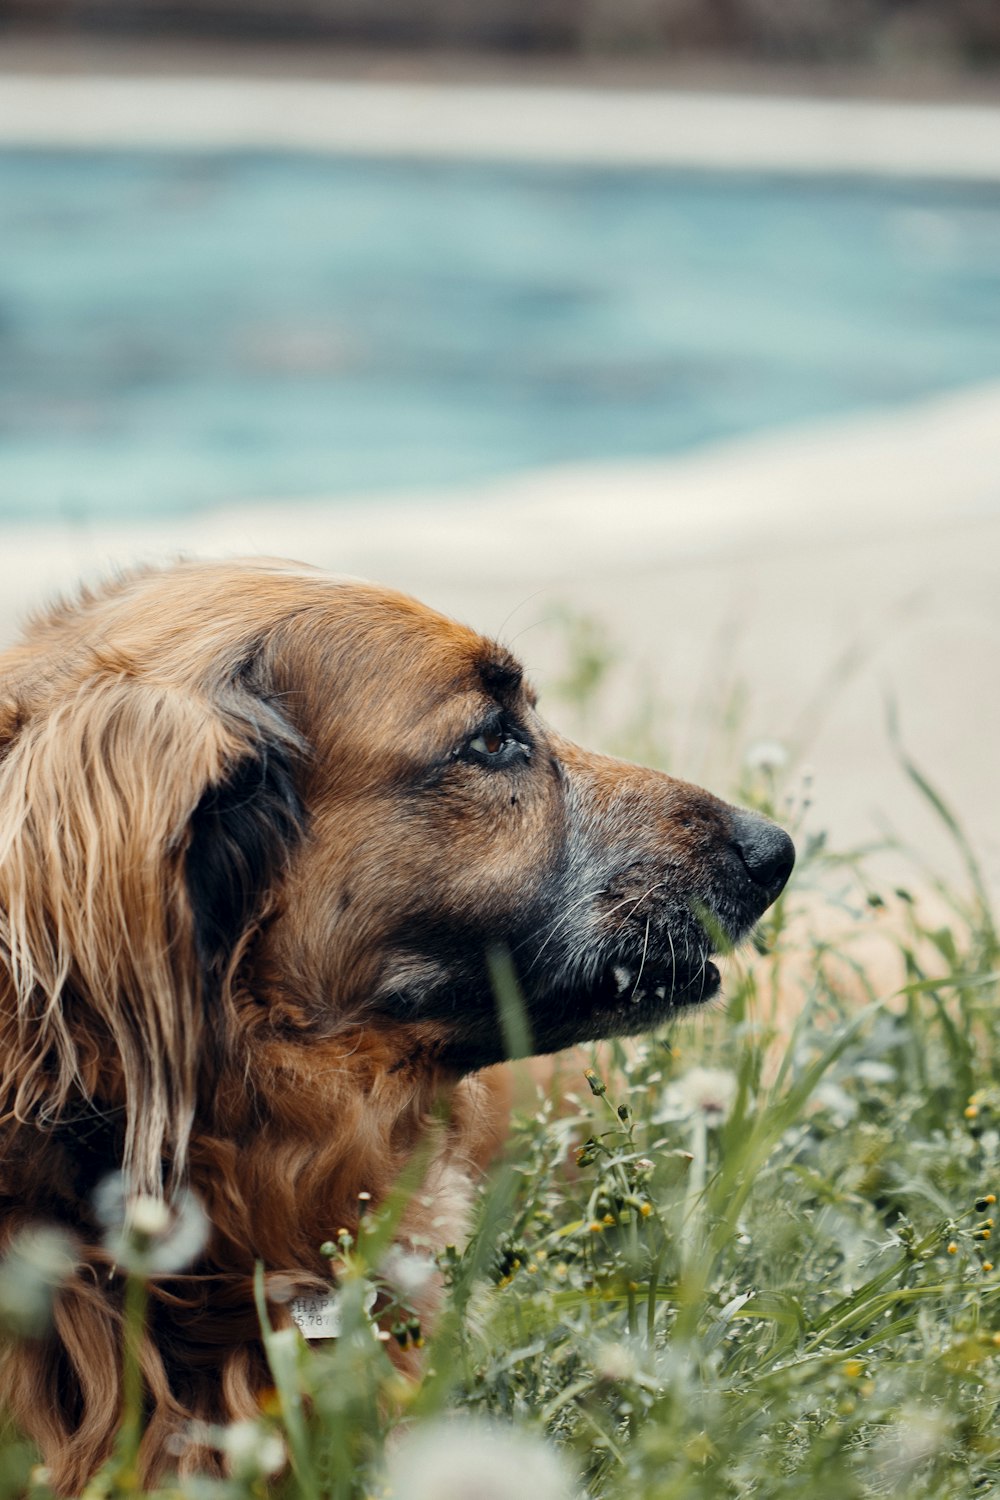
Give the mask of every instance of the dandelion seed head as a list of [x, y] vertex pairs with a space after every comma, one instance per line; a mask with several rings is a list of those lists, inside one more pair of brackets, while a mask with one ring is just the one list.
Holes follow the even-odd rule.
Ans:
[[379, 1268], [380, 1273], [404, 1301], [408, 1301], [425, 1289], [435, 1273], [435, 1263], [429, 1255], [408, 1250], [398, 1245], [393, 1245], [387, 1252]]
[[738, 1090], [738, 1081], [732, 1071], [716, 1068], [693, 1067], [682, 1076], [669, 1084], [664, 1092], [664, 1108], [654, 1118], [655, 1124], [670, 1120], [690, 1118], [702, 1115], [710, 1128], [723, 1124], [730, 1115]]
[[765, 738], [753, 742], [747, 747], [744, 757], [744, 764], [747, 770], [769, 773], [773, 773], [784, 768], [788, 761], [788, 750], [779, 740]]
[[520, 1431], [462, 1418], [431, 1423], [404, 1436], [393, 1451], [386, 1478], [394, 1500], [523, 1500], [526, 1494], [534, 1500], [573, 1500], [575, 1492], [570, 1476], [556, 1453], [541, 1439]]

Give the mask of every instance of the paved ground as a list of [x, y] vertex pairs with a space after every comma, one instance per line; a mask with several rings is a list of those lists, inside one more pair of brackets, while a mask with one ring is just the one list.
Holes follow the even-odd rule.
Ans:
[[4, 72], [0, 51], [0, 143], [71, 146], [155, 146], [287, 148], [410, 157], [710, 168], [737, 171], [878, 174], [986, 181], [1000, 181], [1000, 106], [976, 101], [915, 104], [904, 100], [736, 95], [723, 93], [499, 81], [440, 84], [414, 79], [366, 81], [347, 79], [68, 72]]

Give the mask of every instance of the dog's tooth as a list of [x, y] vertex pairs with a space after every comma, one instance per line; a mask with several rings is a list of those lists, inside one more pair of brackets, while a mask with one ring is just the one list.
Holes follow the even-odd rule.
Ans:
[[655, 995], [658, 1000], [664, 1000], [666, 996], [666, 987], [661, 985], [655, 988]]
[[618, 993], [623, 993], [625, 989], [629, 987], [632, 982], [632, 976], [630, 972], [622, 966], [615, 966], [612, 971]]

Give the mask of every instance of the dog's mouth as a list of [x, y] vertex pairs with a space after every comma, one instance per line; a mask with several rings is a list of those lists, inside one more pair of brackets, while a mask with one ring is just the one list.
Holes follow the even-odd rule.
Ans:
[[482, 992], [486, 1005], [499, 1017], [508, 1003], [522, 1008], [527, 1052], [546, 1053], [588, 1042], [652, 1031], [678, 1015], [703, 1005], [719, 993], [722, 982], [718, 959], [748, 938], [755, 913], [727, 914], [728, 921], [707, 907], [672, 914], [673, 920], [616, 931], [605, 938], [541, 950], [548, 963], [542, 964], [534, 934], [503, 949], [511, 963], [516, 987], [506, 998], [497, 991], [495, 973], [480, 970], [472, 954], [467, 979], [458, 978], [440, 963], [396, 965], [391, 993], [381, 997], [381, 1008], [396, 1019], [446, 1019], [454, 1029], [441, 1057], [465, 1069], [480, 1068], [510, 1056], [509, 1026], [484, 1026], [481, 1011], [469, 1008], [469, 993]]
[[536, 1049], [548, 1051], [579, 1043], [629, 1035], [652, 1030], [680, 1011], [697, 1007], [717, 995], [721, 986], [720, 971], [706, 935], [703, 942], [685, 944], [682, 951], [647, 952], [634, 956], [613, 955], [593, 977], [563, 983], [529, 1007]]
[[717, 993], [721, 984], [721, 974], [716, 964], [706, 953], [695, 967], [687, 967], [644, 965], [638, 967], [615, 963], [600, 981], [601, 1003], [609, 1003], [615, 1008], [625, 1009], [651, 1007], [667, 1011], [699, 1004]]

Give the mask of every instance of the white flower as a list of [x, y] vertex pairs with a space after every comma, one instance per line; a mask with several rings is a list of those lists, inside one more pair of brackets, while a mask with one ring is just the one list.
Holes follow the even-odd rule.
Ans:
[[277, 1474], [287, 1464], [287, 1447], [280, 1435], [270, 1430], [262, 1423], [247, 1419], [224, 1425], [192, 1421], [168, 1436], [166, 1443], [167, 1450], [174, 1458], [182, 1458], [193, 1445], [217, 1449], [226, 1459], [226, 1467], [233, 1479], [251, 1483]]
[[131, 1201], [128, 1207], [128, 1221], [132, 1229], [137, 1233], [151, 1238], [165, 1234], [170, 1226], [171, 1218], [170, 1212], [163, 1200], [145, 1196], [139, 1196]]
[[219, 1446], [227, 1457], [234, 1478], [249, 1480], [278, 1473], [285, 1464], [287, 1455], [284, 1443], [278, 1435], [248, 1419], [228, 1425], [221, 1430]]
[[890, 1482], [895, 1493], [904, 1493], [911, 1475], [935, 1457], [953, 1438], [955, 1422], [949, 1414], [937, 1408], [903, 1408], [897, 1421], [885, 1427], [874, 1446], [873, 1456], [883, 1482]]
[[838, 1084], [828, 1079], [817, 1087], [812, 1097], [813, 1108], [827, 1112], [834, 1117], [835, 1122], [845, 1124], [855, 1118], [858, 1112], [858, 1102]]
[[53, 1292], [71, 1275], [75, 1264], [74, 1247], [68, 1236], [58, 1229], [33, 1225], [17, 1233], [0, 1267], [0, 1321], [18, 1333], [32, 1335], [41, 1333], [47, 1325]]
[[611, 1382], [624, 1382], [634, 1379], [638, 1372], [638, 1365], [633, 1351], [625, 1344], [618, 1342], [601, 1343], [594, 1352], [593, 1361], [595, 1372], [601, 1379]]
[[863, 1059], [855, 1065], [854, 1072], [856, 1077], [866, 1082], [873, 1084], [891, 1083], [895, 1081], [897, 1074], [896, 1069], [887, 1063], [874, 1059]]
[[105, 1245], [118, 1264], [139, 1275], [167, 1273], [179, 1270], [192, 1262], [206, 1245], [209, 1228], [208, 1221], [200, 1202], [190, 1190], [184, 1189], [169, 1203], [146, 1196], [127, 1197], [122, 1174], [113, 1174], [100, 1183], [94, 1195], [95, 1212], [105, 1228]]
[[762, 739], [752, 743], [745, 751], [744, 763], [747, 770], [773, 773], [784, 768], [788, 761], [788, 753], [786, 747], [777, 740], [769, 739]]
[[738, 1080], [732, 1072], [726, 1069], [695, 1067], [668, 1085], [663, 1094], [664, 1106], [653, 1119], [656, 1124], [703, 1115], [706, 1126], [716, 1127], [725, 1122], [731, 1112], [738, 1090]]
[[433, 1276], [436, 1268], [433, 1259], [426, 1253], [408, 1250], [399, 1245], [392, 1245], [382, 1260], [380, 1273], [402, 1301], [407, 1302], [423, 1290]]
[[392, 1453], [386, 1481], [394, 1500], [526, 1500], [573, 1500], [576, 1490], [560, 1457], [541, 1439], [516, 1429], [458, 1417], [431, 1423], [404, 1435]]

